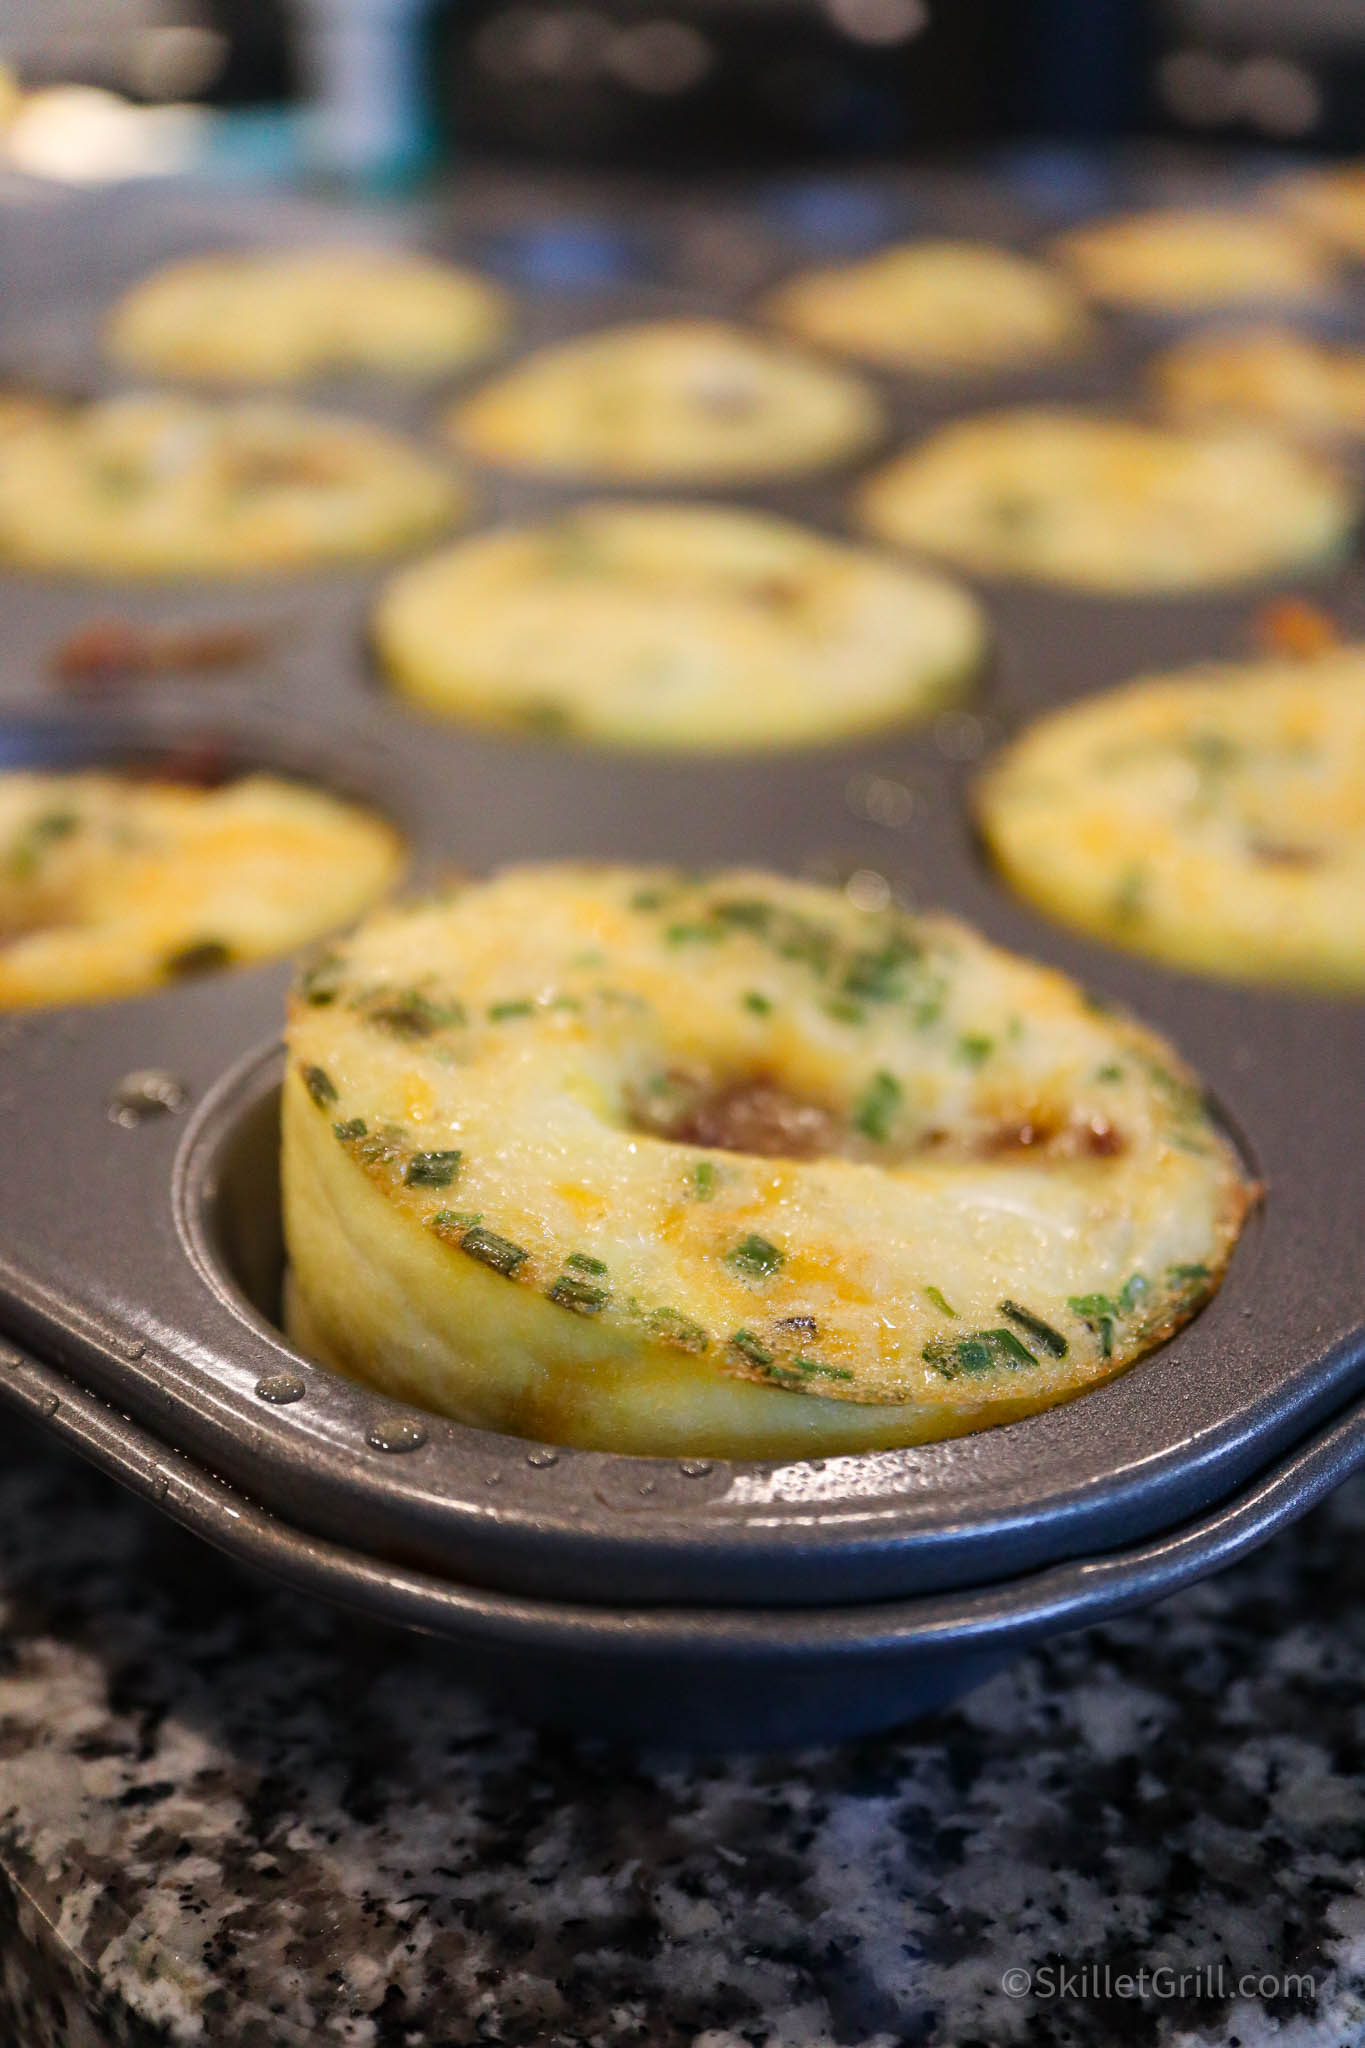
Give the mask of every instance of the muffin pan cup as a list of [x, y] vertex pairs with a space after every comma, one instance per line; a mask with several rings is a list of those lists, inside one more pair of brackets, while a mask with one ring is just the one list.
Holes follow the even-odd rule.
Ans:
[[[1009, 587], [983, 589], [995, 634], [994, 664], [972, 703], [929, 724], [849, 748], [708, 762], [592, 752], [428, 722], [387, 697], [367, 668], [365, 619], [385, 565], [358, 573], [126, 591], [71, 581], [3, 578], [10, 655], [0, 687], [0, 765], [136, 760], [284, 769], [377, 804], [409, 836], [415, 879], [521, 859], [583, 856], [765, 865], [835, 879], [856, 872], [967, 918], [998, 943], [1054, 963], [1166, 1032], [1202, 1075], [1267, 1192], [1217, 1297], [1186, 1330], [1129, 1373], [1067, 1405], [998, 1430], [910, 1450], [773, 1464], [627, 1458], [532, 1445], [408, 1410], [296, 1357], [276, 1327], [281, 1268], [274, 1116], [286, 963], [232, 972], [121, 1003], [0, 1019], [0, 1326], [26, 1353], [0, 1380], [7, 1398], [228, 1549], [370, 1614], [453, 1635], [473, 1653], [465, 1675], [497, 1680], [527, 1707], [710, 1740], [800, 1740], [898, 1718], [968, 1682], [1022, 1641], [1166, 1590], [1268, 1533], [1364, 1456], [1365, 1286], [1358, 1219], [1365, 1213], [1365, 1006], [1185, 978], [1058, 929], [1010, 898], [982, 864], [964, 799], [977, 760], [1029, 715], [1136, 673], [1245, 651], [1249, 616], [1273, 590], [1130, 603]], [[537, 293], [526, 339], [679, 307], [733, 312], [782, 270], [838, 252], [784, 244], [773, 191], [690, 210], [668, 196], [599, 188], [595, 213], [642, 275]], [[0, 337], [0, 359], [21, 366], [40, 332], [90, 333], [90, 308], [162, 255], [257, 238], [251, 211], [180, 192], [55, 208], [50, 282], [36, 246], [9, 250], [27, 323]], [[109, 612], [146, 620], [255, 620], [265, 629], [260, 655], [234, 675], [156, 682], [100, 709], [57, 706], [43, 672], [56, 641]], [[1110, 322], [1096, 359], [983, 386], [921, 387], [885, 380], [899, 443], [950, 412], [1035, 395], [1131, 398], [1126, 331]], [[539, 193], [472, 179], [451, 203], [377, 225], [518, 275], [505, 252], [537, 248]], [[966, 175], [860, 184], [881, 205], [885, 235], [964, 225], [1020, 240], [1025, 203]], [[844, 530], [849, 473], [757, 491], [714, 493]], [[598, 493], [484, 476], [481, 517], [537, 512]], [[173, 1078], [187, 1107], [134, 1119], [126, 1077], [151, 1070]], [[1348, 630], [1362, 619], [1362, 580], [1354, 564], [1315, 586]], [[353, 221], [300, 203], [287, 211], [290, 233], [341, 236]], [[353, 406], [430, 422], [433, 404], [354, 393]], [[86, 351], [83, 381], [108, 383]]]

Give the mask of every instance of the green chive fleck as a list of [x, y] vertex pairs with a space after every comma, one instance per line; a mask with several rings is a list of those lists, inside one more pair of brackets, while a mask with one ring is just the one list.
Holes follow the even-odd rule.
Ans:
[[732, 899], [718, 902], [710, 906], [710, 913], [712, 917], [724, 923], [759, 934], [766, 930], [772, 918], [772, 906], [760, 899]]
[[465, 1252], [505, 1277], [513, 1277], [529, 1257], [526, 1249], [475, 1223], [467, 1229], [460, 1241], [461, 1247]]
[[439, 1002], [416, 989], [386, 992], [366, 1005], [365, 1013], [369, 1021], [401, 1037], [415, 1039], [429, 1037], [442, 1028], [465, 1023], [466, 1016], [463, 1006], [455, 1002]]
[[598, 1276], [604, 1276], [608, 1270], [606, 1262], [598, 1258], [579, 1252], [575, 1252], [567, 1256], [564, 1262], [567, 1267]]
[[547, 1291], [547, 1298], [558, 1305], [583, 1315], [596, 1315], [609, 1301], [609, 1291], [562, 1273]]
[[745, 992], [742, 1000], [745, 1008], [755, 1015], [764, 1016], [771, 1014], [774, 1008], [772, 1000], [760, 991], [751, 990]]
[[882, 1069], [871, 1080], [856, 1103], [853, 1120], [855, 1129], [875, 1142], [884, 1143], [889, 1138], [891, 1124], [902, 1101], [901, 1083], [890, 1073]]
[[1068, 1298], [1068, 1307], [1090, 1326], [1099, 1338], [1102, 1356], [1107, 1359], [1112, 1356], [1114, 1322], [1117, 1314], [1117, 1303], [1109, 1296], [1101, 1293]]
[[762, 1367], [770, 1366], [773, 1361], [773, 1355], [752, 1332], [745, 1329], [735, 1331], [730, 1341], [732, 1346], [750, 1363]]
[[958, 1317], [958, 1312], [950, 1305], [942, 1293], [935, 1285], [925, 1286], [924, 1292], [932, 1304], [944, 1315], [954, 1319]]
[[333, 1123], [333, 1133], [340, 1142], [351, 1142], [366, 1135], [367, 1127], [364, 1119], [358, 1117]]
[[853, 1374], [848, 1369], [832, 1366], [824, 1362], [801, 1355], [792, 1359], [792, 1368], [803, 1375], [816, 1376], [846, 1382], [852, 1380]]
[[710, 1201], [715, 1194], [717, 1183], [717, 1169], [713, 1160], [703, 1159], [697, 1162], [694, 1169], [693, 1180], [695, 1198], [700, 1201]]
[[1111, 913], [1113, 922], [1123, 926], [1136, 922], [1144, 913], [1148, 874], [1140, 864], [1132, 864], [1122, 875], [1112, 901]]
[[463, 1154], [459, 1149], [425, 1151], [414, 1154], [408, 1165], [404, 1178], [407, 1185], [417, 1187], [444, 1188], [452, 1183]]
[[232, 957], [231, 950], [223, 941], [209, 938], [190, 942], [172, 951], [163, 960], [163, 971], [169, 976], [176, 978], [190, 978], [221, 969], [230, 964]]
[[647, 1319], [650, 1330], [664, 1343], [687, 1352], [700, 1353], [708, 1348], [709, 1340], [705, 1329], [692, 1319], [671, 1308], [661, 1307], [651, 1312]]
[[935, 1338], [923, 1347], [921, 1356], [945, 1378], [950, 1380], [1003, 1368], [1013, 1370], [1036, 1365], [1039, 1361], [1008, 1328], [972, 1332], [959, 1338]]
[[995, 1042], [993, 1038], [985, 1034], [968, 1033], [959, 1037], [957, 1049], [959, 1058], [968, 1065], [974, 1068], [981, 1066], [990, 1056], [994, 1050]]
[[1066, 1338], [1052, 1326], [1037, 1315], [1009, 1299], [1004, 1299], [998, 1305], [999, 1311], [1041, 1344], [1043, 1348], [1059, 1359], [1067, 1356], [1069, 1348]]
[[488, 1011], [489, 1020], [496, 1023], [533, 1015], [535, 1006], [530, 999], [503, 1000], [490, 1005]]
[[339, 1099], [336, 1087], [324, 1069], [316, 1065], [304, 1065], [301, 1070], [304, 1084], [313, 1102], [320, 1108], [329, 1107]]
[[299, 992], [305, 1002], [312, 1006], [320, 1007], [334, 1003], [340, 991], [341, 979], [346, 963], [341, 956], [333, 953], [324, 955], [309, 966], [299, 980]]
[[726, 1262], [747, 1277], [755, 1279], [767, 1279], [777, 1272], [784, 1262], [784, 1255], [780, 1250], [762, 1236], [752, 1233], [725, 1255]]

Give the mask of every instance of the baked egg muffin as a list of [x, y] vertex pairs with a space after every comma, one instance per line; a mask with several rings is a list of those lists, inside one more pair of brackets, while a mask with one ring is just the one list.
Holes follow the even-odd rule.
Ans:
[[376, 425], [268, 401], [221, 403], [178, 395], [135, 395], [50, 412], [0, 437], [0, 563], [107, 578], [235, 575], [295, 570], [403, 551], [451, 526], [468, 511], [468, 491], [450, 468]]
[[1106, 941], [1193, 972], [1328, 991], [1365, 990], [1365, 648], [1350, 647], [1300, 660], [1268, 659], [1142, 679], [1051, 713], [1025, 731], [988, 770], [979, 788], [978, 814], [990, 852], [1010, 884], [1046, 913]]
[[1288, 328], [1259, 326], [1252, 328], [1221, 328], [1191, 334], [1158, 357], [1148, 370], [1153, 396], [1170, 412], [1186, 419], [1234, 418], [1270, 424], [1315, 439], [1328, 440], [1365, 435], [1365, 349], [1333, 344]]
[[215, 788], [94, 770], [65, 773], [0, 772], [0, 1010], [99, 1001], [133, 994], [228, 966], [284, 954], [348, 922], [390, 888], [402, 865], [402, 844], [391, 826], [368, 810], [302, 784], [261, 772]]
[[463, 1422], [554, 1442], [650, 1455], [783, 1456], [918, 1443], [1005, 1422], [1072, 1397], [1125, 1369], [1183, 1323], [1219, 1283], [1254, 1192], [1191, 1075], [1164, 1041], [1136, 1021], [1101, 1011], [1062, 975], [1000, 951], [951, 918], [859, 909], [843, 893], [745, 870], [700, 876], [655, 869], [570, 865], [524, 868], [371, 919], [309, 967], [290, 1002], [283, 1104], [283, 1175], [291, 1334], [302, 1350], [354, 1379]]
[[1293, 223], [1355, 260], [1365, 258], [1365, 166], [1357, 162], [1304, 168], [1271, 183], [1266, 195]]
[[380, 598], [374, 621], [374, 643], [389, 678], [403, 696], [440, 715], [609, 745], [701, 752], [820, 744], [928, 713], [961, 696], [982, 663], [987, 633], [977, 601], [942, 577], [758, 513], [693, 505], [588, 505], [543, 525], [481, 533], [398, 573]]
[[460, 448], [487, 463], [517, 470], [640, 481], [721, 482], [793, 474], [843, 461], [861, 453], [883, 430], [882, 408], [870, 389], [852, 373], [719, 321], [679, 318], [610, 328], [544, 347], [451, 408], [447, 427]]
[[982, 243], [926, 240], [891, 247], [853, 264], [828, 267], [796, 275], [770, 294], [762, 309], [771, 320], [810, 342], [891, 369], [926, 375], [952, 375], [1004, 369], [1076, 353], [1091, 339], [1091, 322], [1081, 297], [1064, 273], [1009, 250]]
[[854, 502], [861, 525], [880, 539], [927, 551], [984, 575], [1021, 578], [1106, 593], [1172, 593], [1333, 566], [1348, 550], [1357, 516], [1357, 493], [1329, 462], [1263, 431], [1233, 426], [1179, 429], [1061, 409], [1020, 409], [952, 421], [876, 473], [861, 488]]
[[1333, 257], [1315, 240], [1274, 215], [1209, 208], [1177, 207], [1118, 215], [1081, 226], [1056, 238], [1051, 248], [1089, 295], [1110, 305], [1162, 313], [1178, 313], [1238, 304], [1321, 301], [1331, 295], [1337, 271]]
[[504, 293], [469, 271], [416, 251], [357, 247], [310, 248], [215, 253], [167, 264], [134, 286], [114, 306], [105, 329], [106, 348], [114, 361], [139, 373], [217, 384], [287, 385], [330, 374], [367, 372], [400, 379], [428, 379], [458, 371], [496, 349], [510, 329], [510, 305]]

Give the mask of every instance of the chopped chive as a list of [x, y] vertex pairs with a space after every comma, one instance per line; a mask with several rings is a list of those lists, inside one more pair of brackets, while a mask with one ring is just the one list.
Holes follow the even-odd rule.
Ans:
[[902, 1099], [902, 1088], [895, 1076], [882, 1069], [871, 1080], [856, 1103], [853, 1116], [854, 1127], [862, 1134], [879, 1143], [887, 1141], [891, 1125]]
[[763, 1367], [771, 1365], [773, 1361], [773, 1355], [754, 1334], [746, 1329], [736, 1330], [730, 1340], [732, 1347], [736, 1350], [752, 1364]]
[[609, 1290], [595, 1286], [566, 1274], [561, 1274], [547, 1291], [547, 1299], [582, 1315], [596, 1315], [609, 1301]]
[[770, 923], [773, 913], [772, 905], [760, 899], [730, 899], [709, 905], [711, 916], [721, 922], [757, 933], [765, 931]]
[[22, 879], [28, 879], [36, 872], [46, 847], [53, 842], [67, 837], [78, 828], [80, 821], [78, 814], [70, 811], [58, 811], [45, 814], [34, 820], [21, 834], [10, 855], [9, 864], [14, 874]]
[[833, 997], [824, 1006], [826, 1013], [837, 1021], [853, 1024], [862, 1024], [866, 1019], [866, 1012], [860, 1004], [844, 997]]
[[845, 995], [875, 1002], [889, 1002], [898, 999], [904, 992], [904, 968], [919, 955], [921, 950], [916, 942], [900, 933], [893, 935], [881, 949], [854, 952], [841, 986]]
[[340, 1142], [349, 1142], [365, 1136], [368, 1129], [364, 1119], [357, 1117], [348, 1120], [333, 1122], [333, 1132]]
[[792, 1368], [803, 1375], [823, 1377], [840, 1381], [852, 1381], [853, 1373], [847, 1369], [833, 1366], [821, 1361], [798, 1354], [792, 1361]]
[[454, 1001], [438, 1002], [415, 988], [384, 993], [366, 1004], [364, 1013], [368, 1021], [405, 1038], [425, 1038], [446, 1027], [466, 1023], [466, 1014], [462, 1005]]
[[169, 977], [188, 978], [222, 969], [232, 962], [231, 948], [222, 940], [207, 938], [188, 943], [170, 952], [162, 961], [163, 970]]
[[414, 1154], [408, 1165], [404, 1178], [407, 1185], [418, 1187], [443, 1188], [449, 1186], [454, 1179], [463, 1154], [459, 1149], [425, 1151]]
[[564, 1263], [568, 1267], [598, 1276], [606, 1275], [608, 1269], [606, 1262], [590, 1255], [575, 1251], [566, 1257]]
[[404, 1156], [404, 1142], [402, 1132], [392, 1127], [386, 1128], [366, 1135], [356, 1141], [357, 1156], [366, 1167], [388, 1167], [401, 1161]]
[[1111, 1083], [1120, 1081], [1123, 1077], [1123, 1068], [1115, 1062], [1106, 1062], [1096, 1070], [1095, 1079], [1102, 1082]]
[[335, 1085], [324, 1069], [317, 1065], [303, 1065], [301, 1072], [305, 1087], [316, 1106], [323, 1109], [337, 1102], [338, 1094]]
[[717, 1183], [717, 1169], [713, 1160], [703, 1159], [696, 1163], [693, 1175], [693, 1182], [695, 1198], [700, 1201], [709, 1201], [715, 1194]]
[[[1149, 1283], [1144, 1275], [1136, 1271], [1124, 1284], [1117, 1298], [1118, 1306], [1123, 1313], [1129, 1313], [1149, 1291]], [[1202, 1277], [1207, 1277], [1207, 1268], [1200, 1267], [1196, 1269], [1171, 1269], [1175, 1271], [1185, 1273], [1197, 1273]]]
[[1059, 1359], [1067, 1356], [1069, 1348], [1066, 1338], [1052, 1326], [1031, 1311], [1008, 1299], [1003, 1299], [998, 1305], [999, 1311], [1040, 1343], [1043, 1348]]
[[946, 1379], [975, 1375], [1003, 1367], [1012, 1370], [1036, 1365], [1039, 1361], [1008, 1328], [972, 1332], [959, 1338], [935, 1338], [923, 1347], [921, 1356]]
[[957, 1050], [959, 1058], [973, 1068], [981, 1066], [990, 1056], [995, 1048], [995, 1040], [988, 1035], [973, 1033], [961, 1035], [958, 1041]]
[[765, 1016], [771, 1014], [774, 1008], [772, 1000], [760, 991], [748, 990], [742, 998], [744, 1007], [755, 1015]]
[[936, 1286], [930, 1285], [925, 1287], [924, 1292], [933, 1305], [943, 1314], [955, 1320], [958, 1316], [958, 1312], [950, 1305], [941, 1291]]
[[749, 1278], [766, 1279], [778, 1271], [784, 1262], [784, 1254], [762, 1236], [752, 1233], [724, 1255], [726, 1262]]
[[529, 1256], [525, 1249], [477, 1223], [466, 1229], [460, 1241], [462, 1250], [505, 1277], [513, 1277]]
[[1143, 916], [1148, 878], [1145, 869], [1138, 863], [1127, 868], [1120, 880], [1112, 901], [1111, 914], [1114, 923], [1122, 925], [1131, 924]]
[[671, 1308], [661, 1307], [652, 1311], [647, 1318], [649, 1328], [662, 1342], [686, 1351], [696, 1353], [705, 1351], [710, 1343], [707, 1333], [699, 1323]]
[[637, 891], [630, 899], [630, 908], [638, 912], [647, 912], [659, 909], [667, 899], [667, 892], [659, 888], [648, 888]]
[[321, 1007], [335, 1002], [340, 991], [342, 974], [346, 964], [341, 955], [330, 953], [324, 955], [309, 966], [300, 977], [298, 988], [303, 1000], [312, 1006]]
[[482, 1222], [481, 1212], [458, 1212], [443, 1208], [429, 1219], [429, 1227], [443, 1235], [465, 1232]]
[[1207, 1280], [1210, 1276], [1210, 1268], [1201, 1263], [1171, 1265], [1167, 1270], [1169, 1279], [1178, 1282], [1191, 1282]]
[[1119, 1310], [1114, 1299], [1101, 1293], [1068, 1298], [1068, 1305], [1099, 1337], [1102, 1356], [1108, 1358], [1112, 1356], [1114, 1322]]
[[530, 1016], [534, 1013], [535, 1005], [531, 1000], [523, 998], [497, 1002], [489, 1006], [487, 1014], [490, 1021], [499, 1022]]
[[694, 943], [714, 943], [723, 937], [723, 929], [719, 924], [681, 921], [666, 927], [665, 938], [670, 945], [678, 946]]

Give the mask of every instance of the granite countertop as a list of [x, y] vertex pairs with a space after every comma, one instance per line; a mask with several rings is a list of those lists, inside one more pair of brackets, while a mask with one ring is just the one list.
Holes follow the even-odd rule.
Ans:
[[[1177, 2048], [1341, 2048], [1365, 2039], [1365, 1482], [1235, 1570], [1141, 1615], [1055, 1643], [914, 1729], [791, 1757], [691, 1762], [507, 1726], [474, 1702], [448, 1649], [361, 1626], [245, 1576], [63, 1453], [7, 1423], [0, 1461], [0, 2034], [6, 2048], [197, 2042], [245, 2048], [462, 2048], [465, 2043], [722, 2048], [998, 2048], [1162, 2042]], [[1190, 1978], [1182, 1998], [1165, 1976], [1124, 1988], [1139, 1968]], [[1040, 1989], [1009, 1997], [1002, 1976], [1031, 1971]], [[1268, 1996], [1238, 1996], [1241, 1974], [1267, 1979]]]

